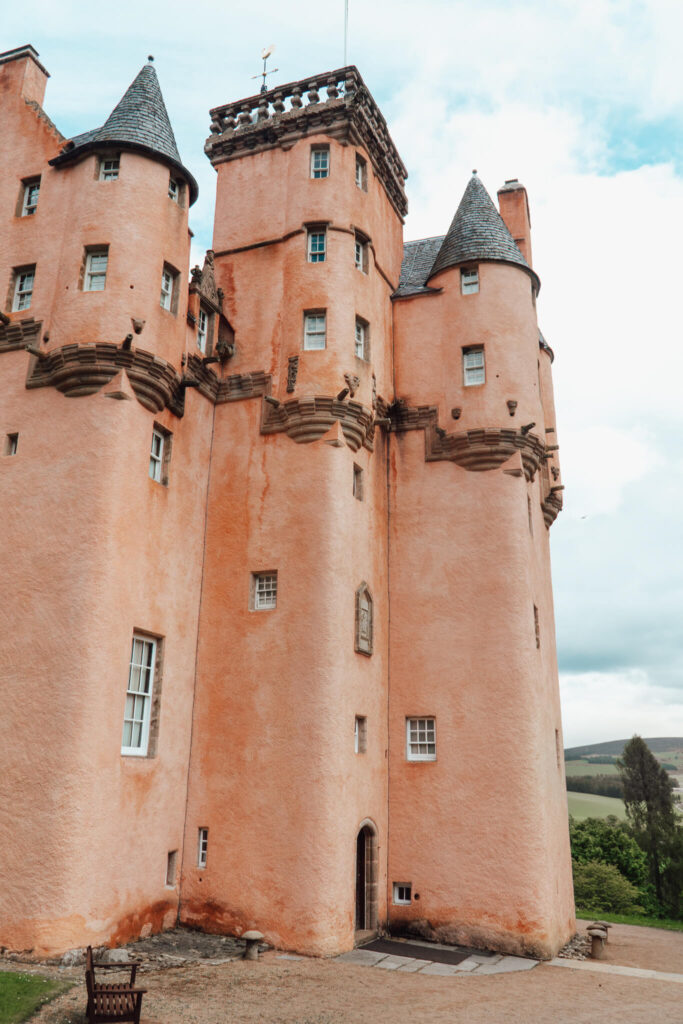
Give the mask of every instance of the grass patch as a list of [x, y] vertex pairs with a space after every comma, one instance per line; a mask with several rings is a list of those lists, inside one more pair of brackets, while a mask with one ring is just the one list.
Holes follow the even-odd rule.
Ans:
[[36, 1011], [46, 1003], [71, 987], [71, 983], [57, 981], [38, 975], [9, 972], [0, 972], [0, 1024], [19, 1024], [30, 1019]]
[[577, 916], [582, 920], [591, 921], [599, 919], [611, 923], [616, 923], [669, 930], [683, 932], [683, 920], [661, 919], [644, 915], [626, 914], [600, 913], [599, 915], [591, 917], [587, 916], [585, 911], [577, 907]]
[[569, 813], [577, 820], [583, 820], [589, 817], [604, 818], [611, 814], [622, 820], [626, 818], [625, 806], [622, 800], [595, 794], [591, 794], [568, 791], [567, 796]]
[[567, 777], [587, 775], [593, 776], [598, 775], [603, 775], [618, 776], [618, 770], [616, 766], [612, 764], [594, 764], [584, 760], [568, 762], [564, 765]]

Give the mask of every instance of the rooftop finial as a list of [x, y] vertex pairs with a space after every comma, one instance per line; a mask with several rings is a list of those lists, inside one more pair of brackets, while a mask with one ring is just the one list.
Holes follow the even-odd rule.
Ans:
[[251, 76], [253, 80], [262, 77], [263, 81], [261, 86], [260, 93], [264, 93], [267, 92], [266, 81], [267, 76], [276, 72], [280, 69], [276, 68], [266, 71], [266, 65], [267, 59], [271, 56], [275, 49], [275, 44], [270, 44], [270, 46], [263, 49], [261, 54], [261, 58], [263, 61], [263, 70], [259, 75]]
[[478, 172], [477, 173], [477, 169], [473, 169], [472, 171], [472, 175], [476, 176]]
[[152, 63], [153, 61], [154, 63], [154, 56], [152, 55], [148, 55], [148, 62]]

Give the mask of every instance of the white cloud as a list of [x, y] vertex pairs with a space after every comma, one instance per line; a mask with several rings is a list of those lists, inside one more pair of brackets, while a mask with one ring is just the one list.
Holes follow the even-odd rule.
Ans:
[[678, 736], [683, 732], [683, 696], [674, 694], [669, 689], [655, 685], [644, 670], [631, 670], [622, 673], [612, 672], [590, 672], [560, 675], [560, 686], [562, 702], [564, 745], [568, 747], [631, 737], [635, 733], [645, 737]]

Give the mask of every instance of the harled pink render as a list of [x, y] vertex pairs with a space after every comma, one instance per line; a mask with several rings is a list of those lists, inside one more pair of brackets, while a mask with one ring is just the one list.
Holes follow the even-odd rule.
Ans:
[[[403, 245], [405, 170], [380, 113], [353, 66], [214, 109], [206, 152], [218, 174], [213, 248], [189, 279], [188, 213], [197, 185], [180, 160], [152, 63], [144, 67], [102, 127], [66, 141], [41, 109], [47, 74], [30, 46], [0, 54], [0, 122], [4, 142], [0, 183], [0, 335], [0, 497], [2, 521], [0, 871], [0, 946], [50, 955], [90, 943], [115, 945], [180, 923], [235, 935], [257, 927], [272, 945], [318, 955], [336, 955], [379, 930], [545, 957], [552, 956], [574, 930], [548, 534], [561, 505], [549, 348], [538, 331], [526, 191], [512, 180], [499, 192], [502, 220], [478, 177], [471, 180], [447, 235]], [[155, 654], [154, 671], [130, 668], [133, 638]], [[92, 254], [105, 253], [105, 278], [92, 287]], [[324, 259], [312, 260], [312, 235], [323, 236]], [[124, 719], [133, 716], [141, 730], [124, 734]]]

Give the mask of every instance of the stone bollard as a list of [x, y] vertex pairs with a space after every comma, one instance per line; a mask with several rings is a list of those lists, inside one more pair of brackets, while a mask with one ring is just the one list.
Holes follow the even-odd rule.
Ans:
[[242, 938], [246, 940], [246, 947], [243, 958], [246, 960], [258, 960], [259, 944], [263, 940], [264, 936], [261, 932], [255, 930], [251, 930], [243, 933]]
[[607, 944], [609, 940], [609, 930], [612, 926], [611, 924], [606, 922], [600, 921], [593, 921], [589, 926], [589, 928], [599, 928], [605, 930], [605, 943]]
[[591, 939], [591, 958], [596, 959], [602, 959], [604, 955], [604, 946], [607, 940], [607, 930], [600, 927], [590, 927], [586, 930]]

